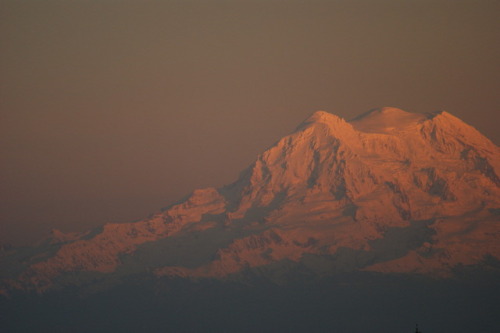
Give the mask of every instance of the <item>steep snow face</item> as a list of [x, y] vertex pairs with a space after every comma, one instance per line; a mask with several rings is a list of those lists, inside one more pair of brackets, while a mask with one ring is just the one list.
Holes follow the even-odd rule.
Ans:
[[474, 129], [447, 113], [415, 114], [392, 108], [383, 108], [369, 113], [349, 123], [340, 118], [322, 111], [315, 113], [302, 124], [295, 133], [282, 139], [274, 146], [259, 156], [252, 169], [248, 183], [243, 189], [238, 209], [231, 213], [233, 218], [242, 218], [249, 208], [280, 204], [285, 206], [289, 203], [329, 200], [337, 205], [355, 204], [355, 218], [362, 219], [397, 221], [432, 218], [442, 215], [458, 215], [482, 207], [490, 208], [499, 204], [498, 173], [498, 148]]
[[[34, 256], [13, 285], [42, 291], [53, 286], [56, 278], [71, 272], [127, 272], [132, 267], [127, 258], [141, 254], [157, 245], [156, 253], [166, 251], [154, 261], [144, 257], [149, 264], [136, 263], [133, 269], [153, 270], [158, 275], [190, 277], [226, 277], [254, 267], [263, 267], [285, 260], [300, 263], [322, 274], [338, 271], [340, 267], [388, 272], [415, 272], [447, 275], [456, 264], [478, 264], [487, 254], [500, 258], [498, 239], [500, 232], [500, 149], [473, 128], [447, 112], [411, 113], [395, 108], [384, 108], [371, 111], [348, 122], [332, 114], [322, 111], [315, 112], [292, 133], [261, 154], [236, 182], [223, 188], [196, 190], [188, 199], [142, 221], [128, 224], [110, 224], [92, 233], [67, 236], [57, 233], [58, 242], [49, 254]], [[325, 256], [338, 258], [328, 263], [310, 259]], [[172, 248], [185, 248], [184, 252], [172, 254]], [[365, 255], [369, 260], [358, 260]], [[207, 249], [197, 253], [196, 248]]]

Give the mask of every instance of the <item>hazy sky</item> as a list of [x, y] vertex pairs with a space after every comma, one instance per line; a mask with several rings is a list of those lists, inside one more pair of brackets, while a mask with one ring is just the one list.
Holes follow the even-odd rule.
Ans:
[[20, 244], [44, 238], [53, 227], [66, 231], [84, 230], [108, 222], [128, 222], [148, 216], [197, 188], [228, 184], [262, 151], [292, 130], [313, 111], [321, 109], [349, 119], [374, 107], [395, 106], [410, 111], [447, 110], [475, 127], [499, 145], [500, 29], [500, 1], [421, 0], [277, 1], [138, 1], [38, 1], [0, 0], [0, 61], [1, 161], [0, 242]]

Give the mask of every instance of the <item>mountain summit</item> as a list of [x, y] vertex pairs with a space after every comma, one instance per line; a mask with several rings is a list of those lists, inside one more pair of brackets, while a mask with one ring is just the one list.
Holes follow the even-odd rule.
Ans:
[[278, 282], [288, 279], [290, 270], [297, 269], [316, 275], [331, 275], [339, 272], [360, 271], [415, 273], [444, 277], [453, 275], [456, 267], [482, 264], [490, 258], [500, 258], [500, 149], [476, 130], [447, 112], [411, 113], [395, 108], [383, 108], [373, 110], [349, 121], [324, 111], [316, 111], [294, 131], [258, 156], [256, 160], [234, 183], [218, 189], [212, 188], [195, 190], [188, 198], [140, 222], [107, 225], [85, 233], [66, 236], [59, 232], [45, 243], [35, 248], [11, 250], [3, 254], [4, 290], [15, 288], [43, 292], [52, 288], [92, 283], [106, 278], [140, 273], [166, 277], [236, 279], [251, 271]]

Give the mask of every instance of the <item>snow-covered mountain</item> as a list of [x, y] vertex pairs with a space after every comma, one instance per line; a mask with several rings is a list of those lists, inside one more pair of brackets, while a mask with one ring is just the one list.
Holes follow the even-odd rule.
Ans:
[[258, 156], [256, 161], [232, 184], [218, 189], [210, 188], [196, 190], [187, 198], [139, 222], [107, 225], [85, 233], [65, 234], [55, 230], [51, 238], [37, 247], [5, 250], [2, 254], [3, 293], [13, 289], [44, 291], [70, 286], [91, 285], [103, 280], [141, 273], [155, 277], [237, 279], [249, 272], [256, 273], [277, 282], [288, 280], [290, 270], [299, 268], [311, 274], [322, 276], [351, 271], [372, 271], [386, 273], [418, 273], [440, 277], [451, 276], [457, 266], [478, 265], [492, 258], [500, 259], [500, 149], [475, 129], [447, 112], [411, 113], [395, 108], [375, 109], [348, 122], [324, 111], [315, 112], [294, 131]]

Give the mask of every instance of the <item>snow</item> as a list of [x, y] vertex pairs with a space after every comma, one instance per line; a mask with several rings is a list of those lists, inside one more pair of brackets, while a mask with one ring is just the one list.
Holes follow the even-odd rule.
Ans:
[[[44, 290], [51, 287], [57, 277], [66, 272], [96, 271], [109, 274], [117, 270], [128, 271], [121, 258], [133, 254], [146, 243], [153, 247], [166, 239], [185, 239], [184, 247], [199, 247], [218, 250], [194, 259], [196, 251], [186, 256], [183, 267], [183, 253], [177, 253], [173, 262], [171, 254], [164, 254], [163, 266], [154, 271], [159, 275], [190, 277], [224, 277], [250, 267], [261, 267], [283, 259], [298, 262], [306, 255], [335, 255], [341, 247], [357, 251], [375, 251], [374, 242], [387, 242], [373, 255], [379, 262], [363, 269], [385, 272], [414, 272], [445, 275], [457, 264], [476, 264], [486, 255], [500, 256], [498, 217], [491, 214], [500, 208], [500, 149], [473, 128], [447, 112], [429, 113], [411, 113], [395, 108], [384, 108], [371, 111], [348, 122], [337, 116], [324, 111], [316, 111], [292, 133], [258, 156], [257, 160], [234, 184], [222, 189], [209, 188], [194, 191], [188, 199], [142, 221], [122, 224], [108, 224], [95, 236], [72, 239], [56, 232], [55, 236], [66, 241], [54, 255], [29, 267], [18, 279], [25, 288]], [[410, 230], [416, 221], [436, 221], [429, 226], [435, 235], [421, 244], [402, 243], [386, 237], [388, 230]], [[397, 245], [404, 255], [390, 260], [384, 249], [390, 249]], [[429, 254], [429, 245], [438, 250]], [[193, 262], [200, 263], [197, 267], [191, 267]], [[443, 256], [448, 251], [454, 255]]]
[[373, 110], [368, 113], [356, 118], [350, 122], [356, 130], [368, 133], [383, 133], [388, 134], [413, 129], [420, 123], [425, 120], [428, 119], [429, 115], [418, 113], [410, 113], [397, 108], [387, 107]]

